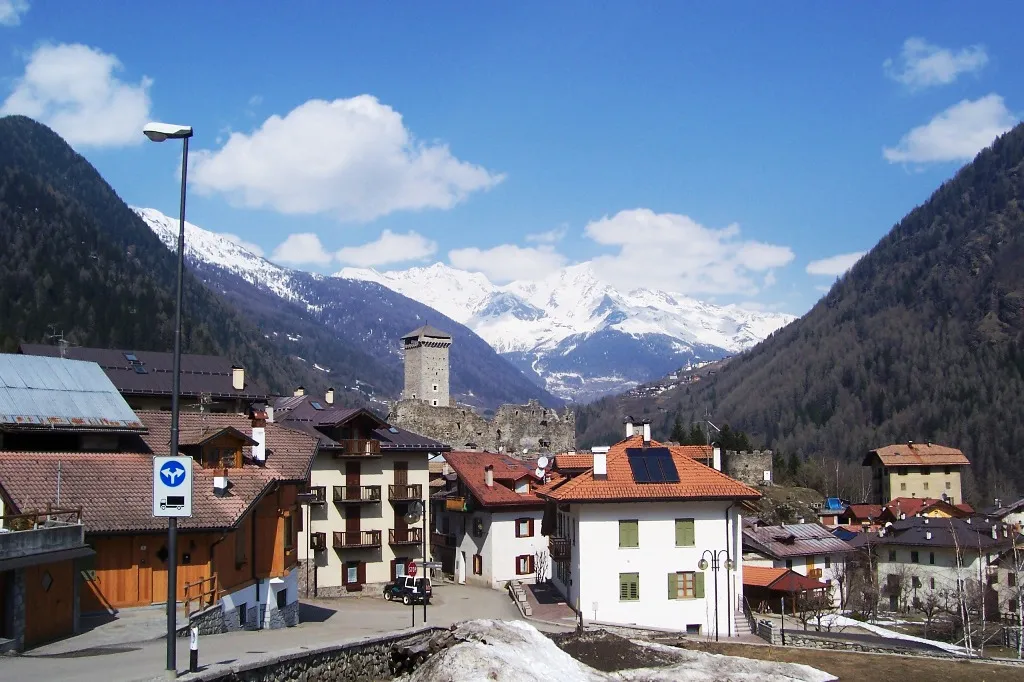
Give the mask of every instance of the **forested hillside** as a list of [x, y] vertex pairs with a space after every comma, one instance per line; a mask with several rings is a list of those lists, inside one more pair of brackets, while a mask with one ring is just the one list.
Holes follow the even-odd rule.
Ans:
[[[175, 258], [135, 213], [130, 210], [91, 165], [48, 128], [23, 116], [0, 117], [0, 283], [0, 347], [10, 353], [21, 341], [46, 342], [53, 331], [62, 332], [72, 344], [145, 350], [170, 350], [173, 343]], [[289, 391], [297, 382], [319, 391], [332, 381], [328, 376], [281, 352], [263, 334], [190, 274], [185, 273], [183, 339], [185, 351], [227, 355], [277, 391]], [[353, 402], [361, 399], [354, 394], [346, 397]]]
[[1024, 191], [1024, 125], [1019, 125], [985, 150], [893, 228], [809, 313], [698, 383], [677, 387], [653, 398], [611, 398], [580, 409], [577, 422], [581, 444], [591, 444], [618, 433], [622, 414], [648, 415], [658, 433], [669, 433], [677, 415], [684, 424], [698, 420], [707, 408], [715, 418], [749, 433], [756, 443], [805, 458], [832, 456], [855, 463], [872, 447], [909, 440], [938, 442], [961, 448], [972, 461], [976, 502], [997, 492], [1003, 496], [1024, 490]]

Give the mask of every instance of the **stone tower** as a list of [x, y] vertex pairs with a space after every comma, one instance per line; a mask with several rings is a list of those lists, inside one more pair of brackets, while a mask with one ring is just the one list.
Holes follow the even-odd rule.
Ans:
[[441, 406], [448, 407], [450, 403], [449, 382], [449, 349], [452, 344], [452, 336], [427, 324], [401, 337], [404, 354], [405, 376], [405, 384], [402, 399], [420, 400], [432, 406]]

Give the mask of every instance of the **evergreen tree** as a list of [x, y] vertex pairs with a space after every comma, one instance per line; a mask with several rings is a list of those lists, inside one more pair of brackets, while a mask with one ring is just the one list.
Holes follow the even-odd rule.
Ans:
[[680, 416], [677, 414], [670, 436], [670, 440], [683, 444], [686, 442], [686, 434]]

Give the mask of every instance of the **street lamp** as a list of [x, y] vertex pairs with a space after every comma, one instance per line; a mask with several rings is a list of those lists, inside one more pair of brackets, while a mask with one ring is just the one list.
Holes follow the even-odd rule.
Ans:
[[[731, 604], [731, 592], [729, 587], [728, 572], [734, 568], [733, 560], [729, 557], [728, 549], [717, 550], [719, 551], [708, 549], [702, 553], [702, 557], [698, 563], [698, 568], [702, 571], [708, 570], [709, 564], [712, 569], [714, 577], [715, 617], [715, 640], [719, 642], [719, 614], [718, 591], [718, 573], [720, 565], [720, 559], [721, 555], [725, 555], [724, 569], [726, 570], [727, 582], [726, 586], [727, 596], [727, 601]], [[711, 555], [711, 563], [704, 557], [709, 554]], [[731, 619], [730, 617], [729, 636], [731, 636]]]
[[[179, 434], [179, 410], [181, 343], [181, 319], [183, 288], [185, 208], [188, 149], [189, 138], [193, 136], [193, 127], [159, 122], [149, 122], [142, 131], [151, 141], [162, 142], [171, 139], [181, 139], [183, 143], [181, 184], [180, 191], [179, 230], [177, 249], [177, 274], [173, 366], [171, 417], [169, 456], [178, 456]], [[177, 678], [176, 661], [176, 598], [177, 566], [177, 517], [168, 518], [168, 564], [166, 668], [168, 679]]]

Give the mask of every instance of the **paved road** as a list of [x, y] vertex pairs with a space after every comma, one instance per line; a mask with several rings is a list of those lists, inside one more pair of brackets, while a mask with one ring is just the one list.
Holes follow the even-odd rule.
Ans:
[[[200, 643], [200, 665], [229, 664], [262, 658], [273, 651], [343, 642], [385, 632], [411, 628], [411, 608], [376, 597], [365, 597], [303, 603], [303, 623], [293, 628], [255, 632], [241, 632], [203, 637]], [[51, 680], [79, 680], [83, 682], [106, 682], [163, 679], [166, 657], [165, 640], [126, 644], [122, 636], [121, 640], [94, 646], [75, 652], [55, 653], [32, 654], [13, 658], [0, 658], [0, 681]], [[446, 626], [458, 621], [475, 618], [520, 619], [520, 614], [505, 592], [481, 588], [452, 585], [434, 585], [435, 597], [428, 611], [428, 624]], [[178, 641], [178, 670], [186, 670], [188, 665], [188, 639]], [[422, 625], [422, 605], [416, 608], [416, 626]]]

